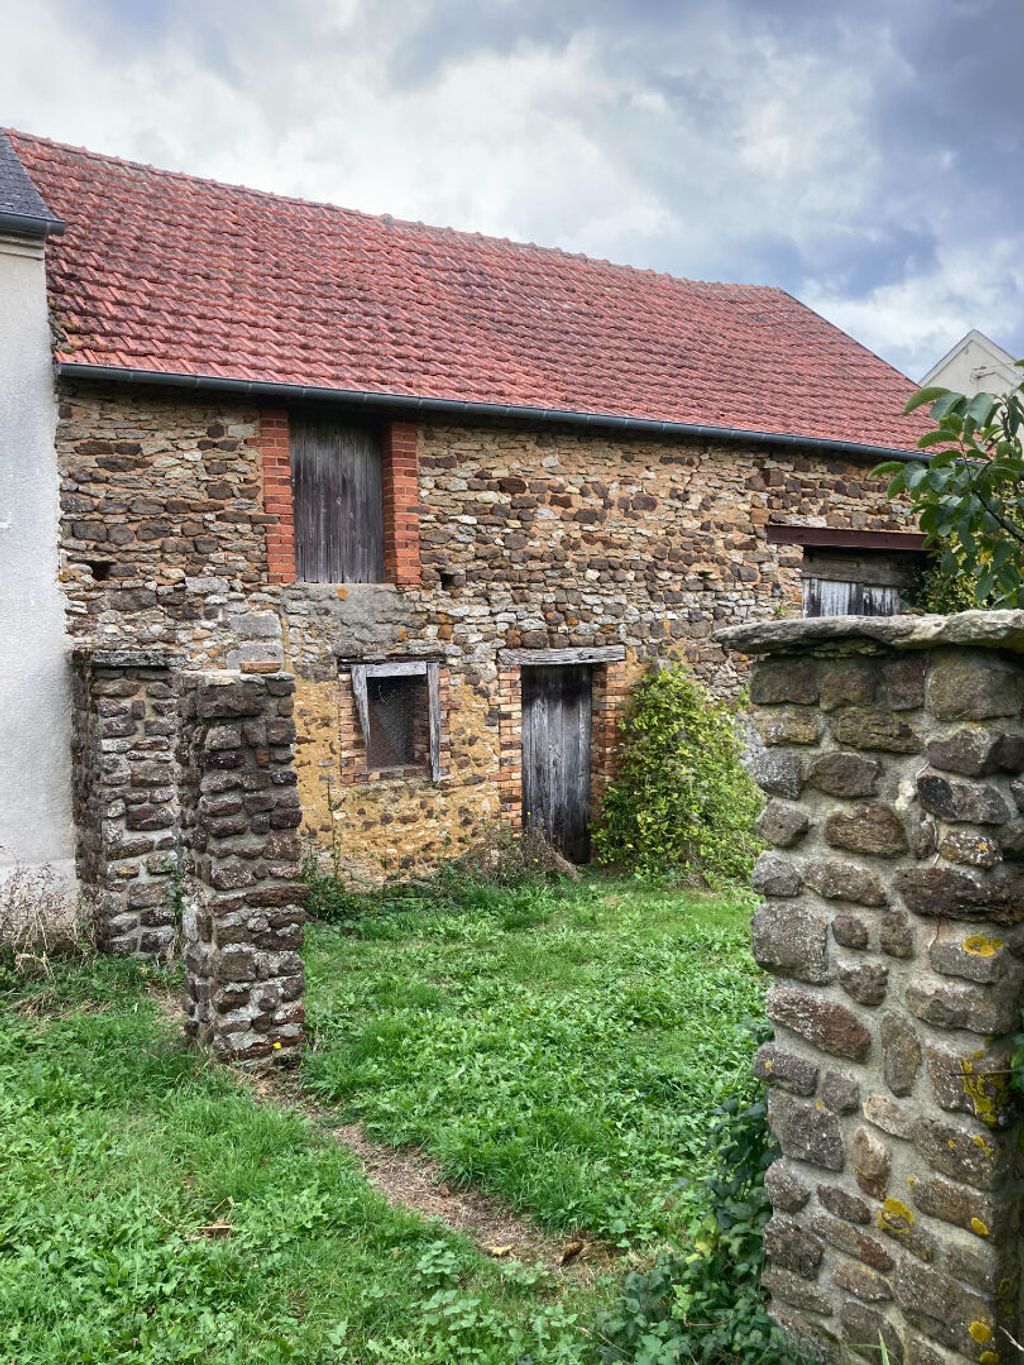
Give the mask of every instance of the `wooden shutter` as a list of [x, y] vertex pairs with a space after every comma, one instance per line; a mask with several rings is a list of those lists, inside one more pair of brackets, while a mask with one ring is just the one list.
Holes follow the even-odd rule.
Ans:
[[291, 451], [294, 485], [294, 505], [297, 577], [302, 581], [326, 583], [379, 582], [384, 580], [381, 457], [379, 437], [372, 428], [352, 425], [321, 415], [293, 414], [291, 425]]

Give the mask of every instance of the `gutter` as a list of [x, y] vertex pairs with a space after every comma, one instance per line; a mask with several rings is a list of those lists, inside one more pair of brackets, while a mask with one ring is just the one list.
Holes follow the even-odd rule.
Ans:
[[0, 231], [36, 236], [63, 235], [66, 226], [61, 220], [0, 211]]
[[520, 406], [271, 382], [61, 361], [56, 363], [57, 377], [191, 389], [292, 403], [315, 401], [404, 414], [432, 414], [558, 425], [653, 435], [709, 439], [819, 451], [874, 461], [897, 459], [906, 462], [928, 458], [907, 450], [815, 437], [700, 424], [537, 407]]

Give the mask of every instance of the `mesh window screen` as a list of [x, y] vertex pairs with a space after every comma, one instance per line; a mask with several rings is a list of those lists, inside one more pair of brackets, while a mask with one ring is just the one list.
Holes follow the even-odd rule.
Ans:
[[372, 677], [367, 678], [367, 694], [369, 729], [367, 744], [367, 764], [372, 770], [428, 764], [430, 756], [429, 706], [427, 678], [423, 676]]

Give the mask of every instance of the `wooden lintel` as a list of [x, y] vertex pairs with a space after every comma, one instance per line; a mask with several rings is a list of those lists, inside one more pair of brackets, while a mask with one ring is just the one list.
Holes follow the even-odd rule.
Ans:
[[625, 659], [625, 647], [621, 645], [591, 647], [536, 649], [503, 649], [498, 651], [498, 666], [512, 665], [525, 666], [547, 666], [563, 664], [570, 665], [621, 661]]
[[837, 528], [769, 524], [766, 529], [768, 543], [787, 545], [891, 551], [920, 552], [924, 550], [925, 537], [922, 533], [906, 532], [853, 530]]

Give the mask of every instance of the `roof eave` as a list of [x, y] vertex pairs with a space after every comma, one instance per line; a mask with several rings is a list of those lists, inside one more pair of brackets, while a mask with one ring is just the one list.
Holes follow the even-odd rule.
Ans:
[[397, 412], [433, 414], [627, 431], [639, 434], [674, 436], [806, 449], [872, 461], [923, 459], [927, 457], [911, 450], [805, 435], [569, 410], [490, 403], [363, 390], [354, 390], [161, 371], [69, 361], [55, 362], [59, 378], [156, 385], [272, 399], [281, 403], [326, 402]]

